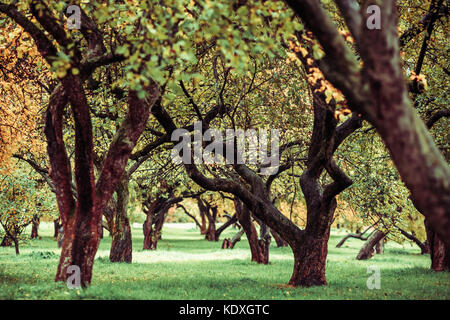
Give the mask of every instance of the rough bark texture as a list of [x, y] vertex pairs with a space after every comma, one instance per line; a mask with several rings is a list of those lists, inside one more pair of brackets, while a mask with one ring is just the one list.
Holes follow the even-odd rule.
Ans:
[[111, 230], [112, 242], [110, 252], [110, 262], [123, 262], [132, 263], [132, 243], [130, 223], [127, 215], [129, 194], [128, 185], [128, 179], [125, 174], [121, 181], [121, 182], [116, 191], [117, 197], [116, 207], [113, 226], [112, 224]]
[[431, 269], [438, 272], [445, 271], [450, 271], [450, 246], [446, 245], [434, 231], [427, 221], [425, 223], [427, 235], [427, 240], [429, 248], [430, 255], [431, 261]]
[[307, 287], [325, 285], [327, 285], [325, 273], [327, 250], [329, 235], [329, 228], [322, 237], [315, 237], [307, 235], [303, 236], [303, 242], [299, 244], [299, 246], [293, 248], [294, 254], [294, 271], [289, 282], [290, 285]]
[[373, 256], [375, 252], [374, 248], [379, 242], [383, 240], [386, 235], [385, 233], [379, 230], [376, 230], [368, 239], [364, 244], [357, 256], [356, 259], [359, 260], [365, 260], [369, 259]]

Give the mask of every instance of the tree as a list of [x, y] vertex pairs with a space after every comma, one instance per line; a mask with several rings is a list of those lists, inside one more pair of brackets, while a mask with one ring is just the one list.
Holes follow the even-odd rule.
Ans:
[[30, 173], [19, 167], [14, 171], [1, 169], [0, 174], [0, 179], [1, 183], [0, 190], [0, 223], [5, 233], [2, 242], [2, 246], [8, 246], [13, 243], [15, 247], [15, 251], [18, 256], [19, 253], [19, 242], [27, 238], [23, 234], [24, 229], [35, 219], [39, 218], [53, 209], [51, 203], [53, 199], [46, 194], [48, 191], [32, 178], [30, 180]]
[[[33, 39], [41, 56], [53, 67], [64, 61], [69, 67], [57, 73], [60, 83], [54, 88], [48, 104], [45, 126], [45, 130], [51, 167], [51, 177], [56, 190], [57, 200], [65, 235], [61, 258], [56, 277], [56, 281], [65, 281], [67, 277], [66, 269], [72, 264], [81, 267], [81, 282], [83, 286], [89, 285], [92, 275], [92, 267], [99, 240], [99, 225], [102, 214], [114, 191], [119, 183], [129, 156], [145, 126], [151, 107], [160, 96], [156, 83], [147, 83], [142, 90], [148, 93], [149, 99], [139, 98], [136, 90], [130, 90], [128, 97], [129, 110], [111, 145], [96, 184], [94, 176], [92, 122], [83, 84], [97, 67], [119, 61], [122, 57], [106, 53], [102, 34], [93, 20], [83, 12], [82, 17], [81, 32], [87, 44], [84, 50], [84, 58], [81, 49], [74, 46], [74, 39], [66, 33], [52, 13], [52, 9], [42, 1], [31, 1], [30, 13], [58, 44], [59, 50], [48, 36], [13, 5], [0, 4], [0, 11], [6, 14], [25, 30]], [[63, 135], [63, 113], [67, 104], [71, 104], [75, 126], [75, 176], [77, 201], [75, 201], [72, 188], [71, 166], [67, 156]], [[58, 60], [58, 56], [63, 58]]]
[[[418, 210], [424, 214], [430, 224], [445, 243], [450, 244], [450, 214], [447, 208], [450, 207], [450, 184], [450, 168], [437, 148], [424, 123], [413, 108], [401, 68], [397, 24], [396, 1], [367, 1], [359, 9], [356, 1], [335, 1], [355, 42], [362, 64], [358, 63], [355, 55], [345, 43], [329, 15], [318, 1], [310, 1], [286, 0], [286, 2], [302, 20], [307, 28], [311, 30], [326, 53], [320, 62], [320, 68], [328, 80], [344, 94], [352, 111], [359, 113], [375, 127], [386, 145], [403, 181], [411, 192], [412, 199]], [[380, 8], [380, 22], [383, 27], [379, 29], [365, 28], [368, 15], [367, 7], [374, 4]], [[442, 1], [436, 6], [439, 8]]]

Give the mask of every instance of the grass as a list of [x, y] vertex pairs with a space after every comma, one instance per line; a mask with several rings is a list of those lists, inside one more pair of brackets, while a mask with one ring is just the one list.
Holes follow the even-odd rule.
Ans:
[[[21, 246], [21, 254], [16, 256], [13, 248], [0, 248], [0, 299], [209, 299], [359, 299], [450, 299], [450, 273], [435, 273], [429, 269], [429, 255], [420, 255], [419, 248], [388, 243], [384, 255], [378, 255], [367, 261], [358, 261], [354, 259], [362, 243], [359, 239], [351, 239], [341, 248], [334, 248], [344, 232], [333, 230], [330, 240], [327, 267], [327, 287], [293, 288], [286, 285], [291, 275], [293, 264], [292, 251], [288, 248], [276, 248], [273, 241], [270, 251], [270, 265], [260, 265], [250, 262], [250, 254], [247, 241], [243, 239], [234, 250], [220, 250], [221, 242], [207, 242], [191, 224], [166, 224], [163, 231], [163, 239], [159, 242], [157, 251], [142, 251], [143, 234], [140, 228], [133, 228], [133, 264], [110, 263], [108, 258], [111, 240], [107, 233], [101, 242], [94, 266], [92, 284], [87, 290], [69, 290], [65, 284], [53, 282], [60, 253], [52, 236], [52, 224], [42, 223], [40, 230], [41, 239], [33, 240]], [[366, 273], [368, 266], [378, 266], [381, 272], [381, 289], [369, 290], [365, 284], [370, 274]], [[226, 230], [222, 238], [230, 236], [235, 230]]]

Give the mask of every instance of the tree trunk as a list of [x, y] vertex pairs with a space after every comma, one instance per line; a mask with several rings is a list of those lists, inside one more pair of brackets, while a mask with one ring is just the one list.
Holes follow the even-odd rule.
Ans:
[[231, 243], [230, 248], [233, 249], [238, 241], [240, 241], [242, 236], [245, 232], [243, 228], [241, 228], [233, 237], [230, 241]]
[[431, 269], [438, 272], [445, 271], [450, 271], [450, 246], [446, 245], [440, 238], [431, 228], [430, 224], [426, 220], [425, 222], [426, 229], [427, 235], [427, 242], [428, 242], [431, 261]]
[[241, 238], [244, 233], [244, 229], [242, 228], [230, 239], [228, 238], [224, 239], [223, 243], [222, 244], [222, 249], [233, 249], [236, 243], [241, 240]]
[[207, 230], [205, 234], [205, 239], [209, 241], [218, 241], [218, 238], [216, 238], [215, 219], [214, 221], [212, 218], [208, 218], [208, 226]]
[[103, 239], [104, 235], [103, 225], [103, 221], [101, 220], [99, 224], [99, 235], [100, 239]]
[[84, 288], [90, 283], [92, 276], [92, 269], [95, 257], [98, 247], [100, 239], [98, 229], [100, 215], [93, 213], [93, 210], [89, 210], [84, 214], [82, 214], [83, 210], [78, 208], [79, 214], [70, 218], [68, 222], [64, 224], [64, 237], [60, 260], [55, 281], [66, 281], [69, 275], [67, 271], [67, 268], [72, 265], [80, 267], [80, 278], [81, 284]]
[[206, 219], [205, 214], [204, 212], [200, 210], [201, 222], [200, 233], [203, 235], [205, 235], [207, 231], [206, 223]]
[[12, 239], [6, 234], [5, 234], [1, 243], [0, 246], [5, 247], [13, 246], [12, 245]]
[[245, 233], [250, 247], [251, 255], [251, 261], [254, 261], [260, 264], [268, 264], [268, 249], [269, 245], [266, 239], [259, 241], [257, 231], [251, 219], [250, 211], [249, 211], [248, 207], [239, 200], [235, 198], [235, 205], [237, 218]]
[[40, 222], [40, 218], [38, 217], [33, 217], [32, 221], [32, 225], [31, 238], [32, 239], [38, 238], [38, 230]]
[[327, 285], [325, 272], [328, 247], [329, 231], [329, 227], [324, 236], [319, 238], [306, 234], [304, 235], [302, 240], [293, 247], [294, 257], [294, 271], [289, 283], [290, 285], [297, 286], [303, 286], [305, 287]]
[[364, 244], [357, 256], [356, 259], [359, 260], [366, 260], [371, 258], [374, 254], [374, 246], [376, 246], [379, 242], [383, 240], [386, 235], [385, 233], [379, 230], [376, 230], [369, 238]]
[[19, 255], [20, 251], [19, 253], [19, 242], [17, 238], [15, 238], [13, 239], [15, 250], [16, 255]]
[[203, 212], [206, 217], [208, 221], [208, 225], [207, 229], [205, 233], [205, 239], [209, 241], [218, 241], [218, 238], [216, 238], [216, 227], [217, 207], [208, 203], [207, 201], [203, 200], [198, 195], [197, 200], [200, 212]]
[[[411, 234], [402, 229], [398, 227], [397, 228], [402, 234], [403, 235], [410, 240], [412, 240], [421, 250], [421, 254], [424, 254], [429, 253], [429, 248], [428, 241], [426, 240], [423, 242], [418, 239], [414, 234]], [[425, 223], [425, 227], [426, 229], [426, 225]]]
[[376, 252], [376, 254], [384, 254], [384, 248], [385, 242], [384, 240], [386, 239], [382, 239], [376, 244], [375, 248]]
[[288, 246], [288, 243], [284, 240], [282, 239], [280, 235], [273, 230], [271, 228], [271, 233], [274, 238], [274, 239], [276, 243], [277, 247], [284, 247]]
[[[162, 211], [160, 210], [161, 206], [158, 205], [159, 201], [157, 200], [150, 209], [151, 212], [147, 212], [147, 217], [143, 227], [144, 231], [144, 243], [143, 250], [156, 250], [157, 248], [158, 241], [161, 237], [161, 233], [167, 211], [164, 207]], [[161, 205], [163, 206], [164, 200], [163, 201]], [[155, 213], [154, 210], [159, 210]]]
[[113, 227], [111, 231], [112, 233], [112, 241], [110, 253], [110, 262], [123, 262], [132, 263], [132, 243], [130, 223], [127, 215], [129, 195], [128, 183], [128, 179], [125, 174], [120, 183], [116, 191], [117, 197], [116, 207]]
[[216, 241], [218, 241], [222, 232], [226, 229], [231, 225], [235, 224], [237, 220], [237, 219], [236, 215], [233, 215], [233, 216], [219, 228], [215, 231], [215, 237]]
[[59, 219], [53, 221], [54, 225], [54, 234], [53, 236], [56, 240], [58, 237], [59, 229], [61, 226], [59, 222]]

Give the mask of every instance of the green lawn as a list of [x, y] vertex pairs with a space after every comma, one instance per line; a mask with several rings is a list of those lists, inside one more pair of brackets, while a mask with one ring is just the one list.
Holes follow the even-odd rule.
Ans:
[[[0, 299], [274, 299], [450, 299], [450, 274], [429, 271], [429, 256], [419, 254], [418, 248], [408, 245], [402, 246], [392, 243], [387, 244], [385, 254], [376, 256], [368, 261], [356, 261], [355, 257], [362, 242], [352, 238], [340, 250], [334, 246], [344, 233], [334, 230], [330, 239], [327, 272], [328, 287], [292, 288], [286, 286], [292, 271], [293, 260], [290, 248], [276, 248], [272, 242], [269, 265], [258, 265], [251, 262], [247, 241], [243, 239], [234, 250], [220, 250], [221, 242], [207, 242], [191, 224], [166, 224], [157, 251], [142, 251], [143, 236], [140, 229], [133, 229], [133, 264], [110, 263], [108, 258], [111, 239], [107, 234], [101, 242], [94, 267], [92, 285], [86, 290], [70, 290], [64, 284], [53, 281], [58, 261], [59, 251], [52, 237], [52, 224], [42, 223], [40, 230], [41, 239], [22, 245], [21, 254], [16, 256], [13, 248], [0, 248]], [[379, 266], [381, 273], [381, 290], [369, 290], [366, 285], [368, 266]], [[231, 235], [235, 230], [228, 230], [222, 237]]]

